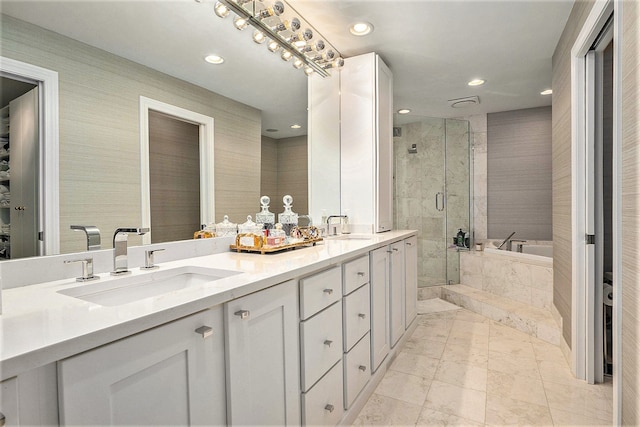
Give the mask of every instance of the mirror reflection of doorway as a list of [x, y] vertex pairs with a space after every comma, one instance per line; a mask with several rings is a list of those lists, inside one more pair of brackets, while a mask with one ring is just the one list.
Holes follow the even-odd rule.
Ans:
[[200, 229], [200, 180], [199, 125], [184, 121], [169, 115], [149, 110], [149, 166], [152, 243], [156, 243], [189, 239], [193, 237], [194, 232]]
[[39, 98], [38, 83], [15, 79], [3, 75], [0, 79], [0, 229], [0, 260], [20, 258], [39, 255], [39, 143], [40, 139], [39, 112]]

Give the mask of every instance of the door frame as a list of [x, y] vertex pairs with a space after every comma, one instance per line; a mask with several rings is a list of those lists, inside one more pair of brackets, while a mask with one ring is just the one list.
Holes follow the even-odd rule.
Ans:
[[595, 363], [593, 350], [593, 327], [595, 320], [595, 309], [596, 299], [593, 290], [588, 287], [589, 279], [593, 283], [597, 283], [594, 277], [588, 278], [589, 268], [587, 261], [588, 250], [585, 237], [588, 227], [586, 218], [587, 200], [586, 194], [588, 178], [587, 161], [590, 149], [587, 144], [588, 127], [587, 112], [586, 56], [607, 20], [614, 12], [613, 61], [614, 72], [613, 87], [613, 269], [614, 280], [613, 305], [614, 397], [614, 425], [618, 425], [621, 418], [620, 362], [621, 338], [620, 320], [621, 314], [621, 190], [620, 164], [621, 160], [621, 45], [622, 35], [621, 14], [622, 0], [597, 0], [592, 8], [571, 50], [571, 91], [572, 153], [571, 178], [572, 198], [571, 214], [572, 226], [572, 317], [571, 362], [573, 373], [577, 378], [591, 381], [595, 378], [594, 369], [598, 369]]
[[[201, 224], [206, 224], [214, 221], [215, 215], [214, 164], [214, 119], [208, 116], [146, 97], [140, 95], [140, 148], [141, 170], [141, 208], [142, 227], [151, 227], [149, 160], [149, 110], [156, 111], [199, 126], [200, 190], [200, 218]], [[142, 236], [143, 244], [150, 244], [152, 231]]]
[[39, 138], [39, 168], [41, 172], [39, 178], [39, 227], [43, 234], [43, 240], [40, 244], [40, 255], [52, 255], [60, 253], [60, 222], [59, 189], [59, 93], [58, 72], [34, 65], [5, 57], [0, 57], [0, 73], [7, 77], [25, 78], [37, 82], [39, 89], [39, 109], [40, 113], [39, 122], [40, 127]]

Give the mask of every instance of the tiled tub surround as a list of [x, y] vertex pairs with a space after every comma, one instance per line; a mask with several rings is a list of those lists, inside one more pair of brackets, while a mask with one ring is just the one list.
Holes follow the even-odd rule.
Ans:
[[558, 324], [551, 311], [552, 285], [552, 258], [511, 252], [472, 251], [460, 253], [461, 284], [440, 287], [440, 295], [427, 295], [419, 292], [419, 299], [440, 297], [459, 306], [483, 315], [490, 319], [501, 323], [555, 345], [561, 345], [561, 336]]

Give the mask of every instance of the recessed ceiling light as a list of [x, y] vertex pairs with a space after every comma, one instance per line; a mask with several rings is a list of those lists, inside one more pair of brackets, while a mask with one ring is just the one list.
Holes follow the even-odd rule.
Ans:
[[411, 110], [409, 109], [401, 109], [397, 111], [399, 115], [400, 114], [407, 114], [411, 112]]
[[363, 36], [369, 34], [373, 31], [373, 25], [367, 22], [359, 22], [352, 24], [349, 28], [350, 33], [356, 36]]
[[292, 129], [300, 129], [302, 126], [298, 124], [294, 124], [290, 126]]
[[541, 92], [539, 93], [542, 95], [551, 95], [553, 93], [552, 89], [547, 89]]
[[207, 62], [213, 64], [221, 64], [224, 62], [224, 58], [220, 57], [222, 56], [214, 55], [209, 55], [204, 58], [204, 60]]
[[470, 86], [479, 86], [484, 84], [485, 82], [485, 80], [481, 79], [475, 79], [468, 82], [469, 87]]

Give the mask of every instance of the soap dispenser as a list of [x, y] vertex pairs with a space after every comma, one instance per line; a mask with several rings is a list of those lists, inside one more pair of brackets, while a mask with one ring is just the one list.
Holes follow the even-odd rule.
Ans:
[[459, 247], [464, 247], [465, 238], [465, 234], [461, 228], [460, 228], [456, 236], [456, 245]]

